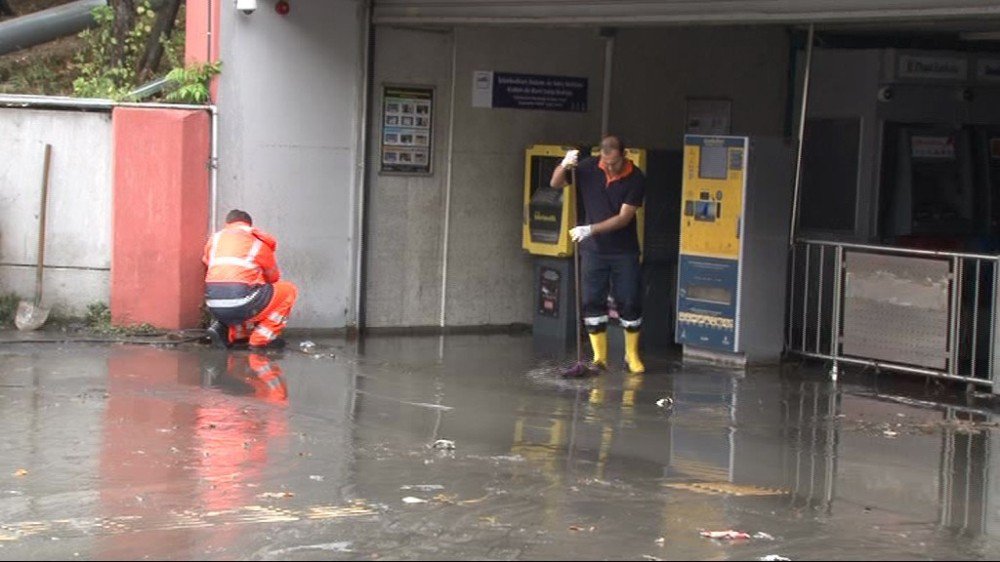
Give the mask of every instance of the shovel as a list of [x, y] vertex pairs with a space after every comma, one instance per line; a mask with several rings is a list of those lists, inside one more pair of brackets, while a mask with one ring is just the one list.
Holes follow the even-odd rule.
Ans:
[[44, 324], [49, 315], [49, 309], [41, 307], [44, 261], [46, 216], [51, 150], [51, 144], [45, 144], [41, 200], [39, 220], [39, 232], [37, 258], [35, 297], [33, 302], [21, 301], [18, 306], [15, 318], [15, 324], [18, 330], [25, 331], [37, 330]]

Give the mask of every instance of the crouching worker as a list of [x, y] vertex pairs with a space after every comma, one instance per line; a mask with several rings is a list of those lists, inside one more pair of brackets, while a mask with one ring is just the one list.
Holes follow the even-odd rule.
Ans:
[[203, 261], [207, 267], [205, 296], [207, 308], [215, 319], [207, 332], [216, 348], [226, 348], [248, 342], [251, 350], [278, 349], [284, 347], [285, 341], [280, 337], [297, 297], [297, 287], [291, 283], [280, 280], [280, 273], [275, 256], [276, 240], [270, 235], [254, 227], [250, 215], [242, 210], [232, 210], [227, 214], [225, 227], [211, 236], [205, 247]]

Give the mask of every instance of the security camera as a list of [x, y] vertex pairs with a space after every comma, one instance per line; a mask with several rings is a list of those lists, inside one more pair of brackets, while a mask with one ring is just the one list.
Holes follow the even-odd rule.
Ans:
[[236, 8], [244, 13], [244, 14], [249, 15], [256, 11], [257, 7], [257, 0], [234, 0]]
[[888, 86], [884, 86], [879, 89], [878, 94], [878, 100], [885, 102], [892, 100], [894, 96], [894, 92], [892, 88]]

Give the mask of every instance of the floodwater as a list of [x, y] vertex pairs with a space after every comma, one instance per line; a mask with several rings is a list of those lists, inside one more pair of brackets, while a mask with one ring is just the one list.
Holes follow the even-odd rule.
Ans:
[[[756, 559], [770, 555], [802, 559], [995, 559], [1000, 557], [1000, 478], [997, 474], [998, 429], [988, 406], [973, 407], [934, 386], [850, 377], [831, 384], [818, 368], [793, 365], [741, 374], [667, 359], [649, 359], [650, 373], [635, 376], [616, 370], [585, 380], [560, 380], [558, 364], [535, 356], [530, 336], [374, 337], [358, 342], [318, 340], [314, 355], [293, 349], [274, 355], [214, 351], [194, 344], [175, 347], [17, 343], [0, 345], [0, 559]], [[737, 530], [753, 538], [733, 541], [702, 538], [700, 531]]]

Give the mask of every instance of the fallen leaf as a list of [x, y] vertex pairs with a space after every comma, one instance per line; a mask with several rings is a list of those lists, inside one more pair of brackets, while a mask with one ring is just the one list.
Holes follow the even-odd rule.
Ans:
[[28, 475], [28, 470], [22, 468], [15, 471], [13, 475], [17, 477], [22, 477]]

